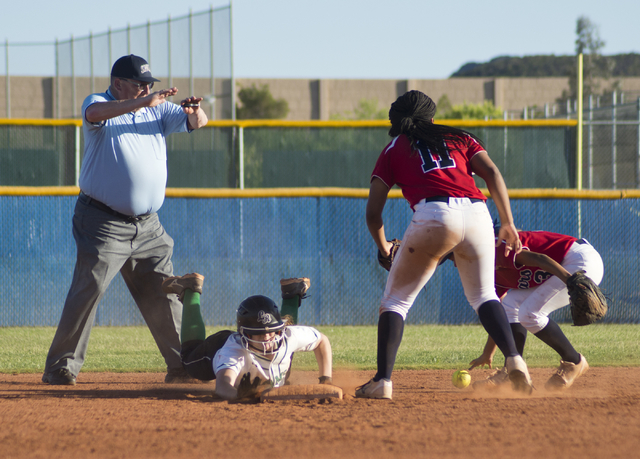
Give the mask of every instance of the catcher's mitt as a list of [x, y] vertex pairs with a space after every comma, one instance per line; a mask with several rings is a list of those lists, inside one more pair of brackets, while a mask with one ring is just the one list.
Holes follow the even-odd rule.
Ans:
[[575, 326], [582, 326], [591, 324], [602, 318], [606, 313], [608, 308], [606, 299], [597, 285], [586, 275], [584, 271], [578, 271], [567, 279], [567, 285], [570, 301], [570, 308], [573, 321]]
[[390, 242], [393, 244], [391, 248], [390, 253], [388, 257], [383, 256], [378, 248], [377, 257], [378, 261], [381, 266], [388, 271], [390, 271], [392, 265], [395, 258], [396, 254], [400, 247], [401, 241], [397, 239], [392, 239]]

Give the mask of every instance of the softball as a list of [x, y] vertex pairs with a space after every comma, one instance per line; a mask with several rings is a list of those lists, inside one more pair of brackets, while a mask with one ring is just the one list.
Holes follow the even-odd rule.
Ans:
[[466, 388], [471, 383], [471, 377], [468, 371], [464, 370], [459, 370], [454, 373], [452, 377], [452, 381], [454, 386], [460, 389]]

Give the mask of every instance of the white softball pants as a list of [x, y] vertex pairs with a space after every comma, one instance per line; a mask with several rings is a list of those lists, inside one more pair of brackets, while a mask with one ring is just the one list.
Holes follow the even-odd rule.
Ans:
[[[510, 323], [520, 323], [529, 331], [535, 334], [544, 328], [549, 322], [548, 316], [552, 312], [569, 304], [569, 298], [566, 286], [558, 277], [553, 276], [541, 285], [527, 289], [510, 289], [502, 299], [502, 303]], [[603, 262], [601, 256], [586, 240], [582, 245], [576, 242], [570, 248], [561, 264], [564, 268], [572, 274], [579, 270], [584, 270], [589, 277], [597, 284], [601, 282], [604, 272]]]
[[466, 298], [474, 310], [487, 301], [498, 300], [494, 285], [495, 243], [492, 219], [485, 202], [472, 202], [466, 198], [449, 198], [449, 202], [422, 202], [416, 205], [412, 220], [403, 237], [401, 246], [389, 274], [379, 313], [392, 312], [400, 314], [404, 319], [420, 291], [433, 275], [441, 257], [453, 250]]

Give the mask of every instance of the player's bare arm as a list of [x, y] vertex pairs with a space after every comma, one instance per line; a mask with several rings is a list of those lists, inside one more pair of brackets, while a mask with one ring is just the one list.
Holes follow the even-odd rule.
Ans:
[[566, 284], [567, 280], [571, 275], [571, 273], [558, 263], [551, 258], [544, 254], [524, 250], [516, 256], [515, 260], [519, 265], [534, 266], [538, 267], [548, 272], [562, 280]]
[[124, 114], [136, 111], [144, 107], [154, 107], [165, 102], [167, 98], [177, 94], [178, 90], [176, 87], [154, 92], [144, 96], [127, 99], [122, 99], [111, 101], [101, 102], [97, 102], [89, 106], [85, 112], [85, 117], [88, 122], [92, 123], [96, 123], [120, 116]]
[[522, 244], [519, 238], [514, 222], [510, 206], [507, 188], [503, 178], [499, 170], [490, 158], [486, 151], [482, 151], [475, 155], [471, 160], [472, 170], [485, 181], [491, 197], [496, 205], [500, 218], [501, 226], [497, 243], [498, 245], [503, 240], [506, 242], [505, 247], [505, 257], [513, 250], [518, 254], [522, 249]]
[[389, 256], [392, 245], [386, 238], [382, 216], [382, 213], [387, 200], [389, 189], [383, 181], [376, 177], [374, 177], [371, 182], [369, 195], [366, 208], [366, 220], [369, 231], [380, 252], [385, 256]]
[[231, 400], [237, 398], [237, 390], [235, 387], [235, 383], [238, 376], [236, 372], [230, 369], [223, 369], [216, 374], [216, 387], [215, 391], [217, 395], [226, 400]]
[[319, 344], [314, 351], [315, 357], [317, 361], [319, 369], [319, 376], [332, 378], [332, 351], [330, 343], [328, 338], [323, 334], [321, 334], [321, 339]]
[[493, 358], [497, 349], [497, 347], [493, 339], [489, 335], [487, 341], [485, 345], [483, 352], [481, 356], [471, 361], [469, 370], [470, 370], [476, 367], [482, 367], [486, 365], [491, 369], [492, 365]]

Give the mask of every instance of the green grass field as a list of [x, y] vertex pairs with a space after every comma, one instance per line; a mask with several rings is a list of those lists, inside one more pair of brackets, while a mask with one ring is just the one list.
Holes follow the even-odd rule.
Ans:
[[[395, 369], [443, 369], [464, 368], [473, 359], [481, 355], [486, 339], [486, 334], [480, 326], [413, 325], [406, 327]], [[95, 327], [92, 332], [88, 353], [83, 371], [148, 372], [163, 372], [166, 368], [148, 329], [144, 327]], [[577, 350], [586, 356], [591, 366], [640, 366], [640, 325], [634, 324], [617, 325], [599, 324], [583, 327], [573, 327], [563, 323], [562, 328]], [[51, 327], [22, 327], [18, 328], [0, 328], [0, 373], [37, 373], [43, 370], [47, 352], [56, 329]], [[376, 326], [340, 327], [323, 326], [317, 328], [329, 337], [333, 349], [334, 369], [374, 370], [376, 363], [376, 336], [377, 330]], [[558, 356], [530, 333], [525, 351], [525, 358], [530, 367], [553, 367], [558, 365]], [[317, 368], [312, 353], [298, 353], [294, 362], [294, 369], [309, 370]], [[502, 365], [502, 356], [496, 355], [495, 365]], [[210, 334], [222, 328], [211, 327], [206, 331]]]

